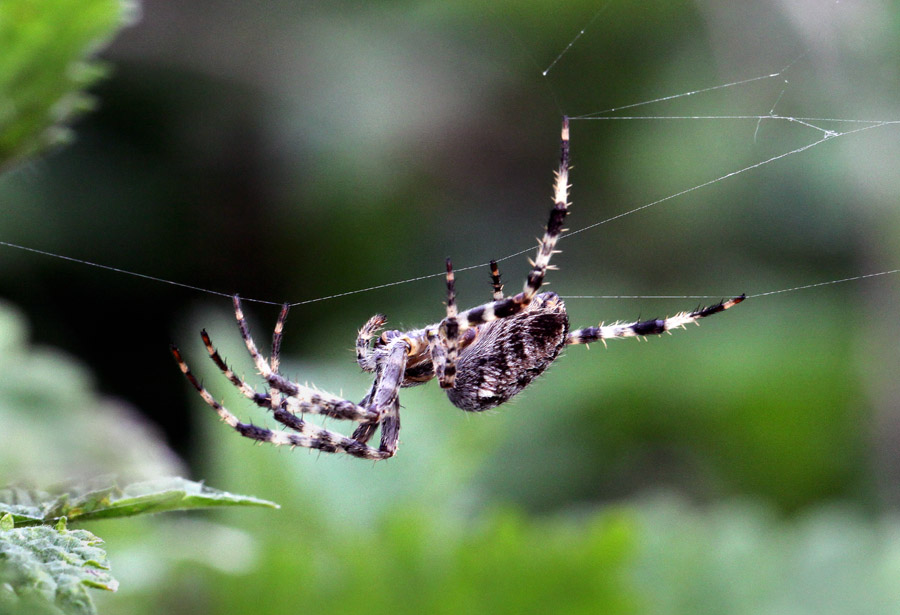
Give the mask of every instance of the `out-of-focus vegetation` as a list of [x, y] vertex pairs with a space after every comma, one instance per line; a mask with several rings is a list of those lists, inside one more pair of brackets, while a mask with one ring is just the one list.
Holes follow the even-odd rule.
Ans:
[[[671, 338], [570, 349], [545, 377], [509, 405], [484, 416], [462, 415], [432, 385], [403, 392], [401, 452], [386, 464], [256, 446], [229, 430], [186, 384], [166, 352], [175, 340], [208, 387], [242, 418], [272, 424], [216, 371], [195, 333], [203, 326], [238, 372], [253, 375], [224, 298], [2, 247], [0, 293], [28, 315], [37, 345], [6, 344], [0, 359], [0, 471], [11, 478], [40, 469], [43, 454], [83, 467], [151, 429], [128, 408], [138, 407], [191, 466], [191, 475], [230, 490], [280, 502], [282, 510], [233, 510], [211, 519], [109, 521], [102, 532], [121, 591], [97, 600], [101, 613], [270, 613], [324, 609], [380, 612], [827, 613], [884, 613], [900, 609], [898, 364], [897, 275], [756, 298]], [[93, 91], [101, 108], [78, 125], [76, 143], [0, 179], [1, 240], [246, 297], [295, 302], [439, 272], [447, 255], [461, 268], [525, 249], [546, 219], [561, 113], [577, 115], [785, 71], [766, 79], [621, 112], [630, 116], [756, 116], [770, 112], [799, 117], [898, 120], [900, 30], [890, 5], [803, 7], [787, 3], [613, 3], [598, 16], [595, 3], [378, 3], [306, 3], [281, 0], [268, 4], [158, 2], [103, 55], [116, 66], [113, 77]], [[564, 295], [749, 295], [896, 268], [900, 260], [896, 126], [887, 126], [829, 142], [563, 239], [550, 289]], [[572, 229], [584, 227], [803, 146], [822, 135], [797, 121], [659, 120], [572, 121]], [[357, 399], [366, 391], [350, 350], [358, 327], [377, 310], [399, 328], [434, 321], [442, 316], [443, 280], [434, 278], [294, 307], [286, 329], [284, 373]], [[695, 305], [698, 299], [571, 300], [566, 301], [575, 326], [669, 313]], [[486, 267], [458, 275], [459, 301], [468, 306], [490, 297]], [[270, 334], [277, 307], [247, 304], [254, 331], [261, 342]], [[500, 262], [508, 290], [518, 288], [528, 268], [524, 256]], [[22, 318], [3, 317], [0, 339], [22, 339]], [[545, 78], [540, 73], [587, 23], [586, 31]], [[114, 472], [129, 466], [127, 454], [105, 464]], [[817, 127], [846, 131], [847, 124], [816, 120]]]
[[0, 169], [36, 153], [49, 146], [69, 141], [72, 136], [66, 123], [93, 106], [93, 99], [84, 91], [106, 73], [104, 67], [88, 54], [100, 50], [120, 27], [134, 20], [136, 9], [132, 0], [5, 0], [0, 6], [0, 140]]
[[3, 428], [0, 438], [0, 482], [5, 485], [16, 481], [48, 486], [74, 477], [83, 478], [114, 473], [134, 479], [145, 479], [184, 472], [184, 464], [166, 444], [162, 433], [126, 402], [103, 395], [98, 391], [89, 367], [51, 347], [36, 347], [31, 344], [25, 315], [5, 303], [0, 305], [0, 388], [0, 418]]

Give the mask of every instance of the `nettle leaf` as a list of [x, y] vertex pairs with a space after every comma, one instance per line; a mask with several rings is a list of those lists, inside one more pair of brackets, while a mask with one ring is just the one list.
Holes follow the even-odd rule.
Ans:
[[137, 19], [137, 4], [129, 0], [3, 0], [0, 4], [0, 91], [0, 168], [38, 152], [49, 146], [70, 140], [71, 136], [66, 124], [79, 114], [93, 107], [93, 99], [83, 91], [106, 73], [105, 66], [90, 58], [111, 40], [118, 30]]
[[0, 513], [8, 513], [17, 527], [42, 524], [52, 524], [64, 518], [71, 522], [131, 516], [141, 514], [226, 506], [259, 506], [271, 508], [279, 508], [275, 503], [250, 496], [237, 495], [211, 488], [201, 483], [177, 477], [170, 477], [134, 483], [122, 488], [107, 480], [98, 480], [92, 484], [70, 487], [64, 491], [48, 492], [32, 489], [12, 487], [0, 490]]
[[90, 615], [96, 612], [87, 590], [93, 588], [115, 591], [119, 583], [109, 574], [109, 563], [101, 540], [87, 530], [67, 530], [63, 520], [55, 527], [44, 526], [11, 528], [12, 515], [6, 514], [0, 520], [0, 613], [61, 613], [79, 615]]
[[0, 488], [0, 613], [91, 615], [96, 612], [86, 589], [95, 588], [116, 591], [117, 583], [109, 573], [109, 563], [100, 539], [86, 530], [68, 530], [67, 523], [159, 512], [225, 506], [258, 506], [278, 508], [277, 504], [257, 498], [233, 494], [210, 488], [200, 483], [176, 477], [134, 483], [120, 489], [110, 478], [100, 478], [86, 484], [48, 491], [18, 487]]
[[204, 484], [176, 477], [133, 483], [121, 490], [102, 490], [89, 493], [68, 503], [60, 508], [49, 512], [57, 517], [66, 516], [71, 520], [79, 520], [120, 517], [149, 513], [226, 506], [259, 506], [271, 508], [280, 508], [276, 503], [250, 496], [237, 495], [211, 488]]

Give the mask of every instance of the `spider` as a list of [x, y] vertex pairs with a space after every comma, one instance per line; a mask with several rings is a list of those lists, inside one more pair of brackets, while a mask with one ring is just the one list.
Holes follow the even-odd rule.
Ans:
[[[457, 309], [453, 269], [449, 258], [446, 263], [446, 318], [435, 324], [411, 331], [389, 330], [377, 335], [387, 321], [381, 313], [370, 318], [358, 333], [356, 344], [357, 363], [364, 371], [374, 373], [374, 381], [359, 404], [290, 380], [279, 374], [280, 345], [289, 305], [283, 306], [274, 329], [271, 358], [263, 358], [252, 337], [237, 294], [232, 299], [241, 336], [258, 371], [268, 385], [268, 392], [259, 392], [237, 376], [219, 355], [205, 330], [200, 333], [211, 359], [246, 398], [271, 411], [276, 420], [292, 431], [275, 431], [242, 422], [211, 395], [192, 373], [176, 346], [170, 348], [182, 372], [208, 405], [241, 435], [261, 442], [345, 453], [356, 457], [377, 460], [394, 456], [399, 442], [399, 390], [437, 378], [452, 404], [466, 411], [480, 412], [498, 406], [516, 395], [550, 366], [565, 346], [666, 332], [730, 308], [744, 300], [745, 295], [668, 318], [588, 327], [570, 331], [564, 302], [554, 292], [539, 292], [568, 212], [569, 131], [567, 118], [563, 118], [559, 169], [555, 174], [553, 209], [522, 291], [512, 296], [504, 296], [497, 262], [491, 261], [492, 301], [461, 312]], [[316, 414], [358, 423], [350, 438], [305, 420], [304, 414]], [[380, 426], [380, 445], [376, 448], [367, 444]]]

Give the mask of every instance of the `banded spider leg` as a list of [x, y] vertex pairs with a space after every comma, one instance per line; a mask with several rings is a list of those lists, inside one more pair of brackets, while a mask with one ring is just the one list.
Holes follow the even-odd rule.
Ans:
[[607, 339], [618, 339], [630, 337], [643, 337], [656, 334], [668, 333], [677, 328], [684, 328], [686, 324], [692, 323], [699, 324], [698, 320], [726, 310], [740, 303], [745, 299], [747, 295], [743, 294], [735, 298], [706, 307], [700, 307], [690, 312], [682, 312], [663, 319], [653, 319], [629, 323], [617, 323], [584, 328], [572, 331], [568, 335], [566, 341], [567, 345], [586, 344], [601, 340], [605, 345]]
[[542, 286], [547, 270], [552, 268], [549, 263], [559, 237], [563, 231], [563, 221], [568, 214], [569, 130], [569, 119], [564, 116], [561, 134], [559, 167], [555, 174], [554, 191], [554, 204], [543, 236], [539, 243], [538, 252], [526, 280], [523, 291], [509, 298], [503, 298], [496, 262], [492, 262], [493, 301], [457, 314], [456, 310], [452, 267], [448, 258], [447, 267], [448, 305], [447, 316], [439, 325], [440, 342], [446, 349], [445, 356], [439, 357], [435, 367], [439, 376], [440, 386], [445, 389], [453, 389], [456, 373], [456, 363], [459, 336], [469, 329], [498, 319], [507, 318], [526, 310]]
[[[273, 336], [273, 361], [266, 361], [259, 352], [250, 334], [239, 297], [234, 296], [235, 315], [246, 346], [258, 370], [268, 383], [271, 389], [269, 394], [258, 392], [234, 373], [218, 353], [205, 330], [201, 334], [210, 357], [229, 380], [246, 397], [258, 405], [271, 410], [275, 419], [296, 433], [276, 431], [240, 422], [224, 405], [218, 403], [191, 371], [177, 347], [172, 346], [171, 351], [182, 372], [208, 405], [212, 407], [224, 421], [245, 437], [278, 445], [298, 446], [330, 452], [345, 452], [353, 456], [370, 459], [381, 459], [393, 456], [397, 448], [399, 423], [397, 395], [404, 370], [409, 346], [403, 339], [396, 339], [387, 348], [385, 361], [367, 398], [372, 401], [364, 407], [321, 391], [289, 381], [274, 370], [278, 368], [282, 332], [287, 310], [283, 308]], [[375, 424], [383, 423], [381, 447], [375, 449], [360, 441], [347, 437], [306, 421], [301, 417], [302, 413], [319, 414], [331, 417]]]

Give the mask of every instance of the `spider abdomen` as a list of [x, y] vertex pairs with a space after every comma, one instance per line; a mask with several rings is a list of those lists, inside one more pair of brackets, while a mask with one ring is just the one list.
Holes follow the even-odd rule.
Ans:
[[516, 315], [491, 322], [481, 328], [475, 341], [461, 352], [457, 364], [457, 373], [454, 387], [446, 391], [452, 404], [464, 410], [477, 412], [496, 407], [520, 392], [538, 376], [556, 359], [566, 342], [569, 326], [565, 305], [554, 292], [538, 294], [528, 309]]

